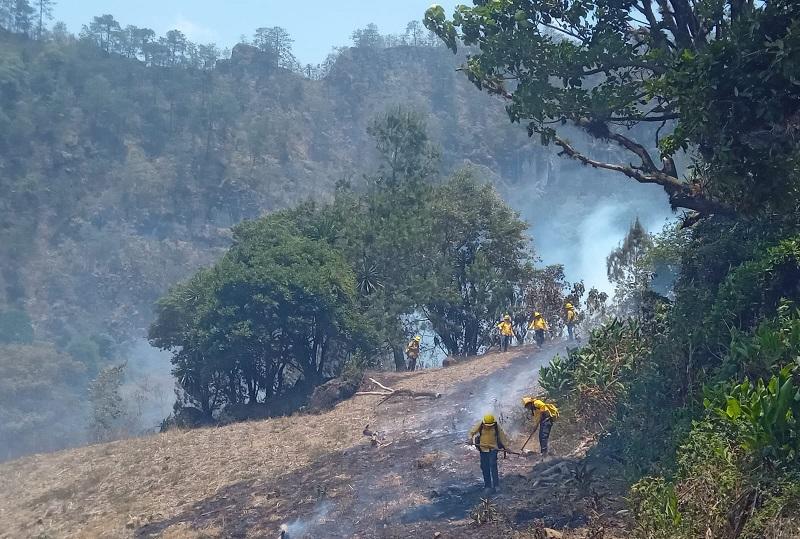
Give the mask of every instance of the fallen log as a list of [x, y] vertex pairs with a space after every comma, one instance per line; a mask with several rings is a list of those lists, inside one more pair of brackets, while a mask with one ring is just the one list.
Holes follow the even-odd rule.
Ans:
[[382, 384], [373, 378], [369, 378], [371, 382], [380, 388], [379, 390], [362, 391], [354, 393], [357, 396], [366, 395], [381, 396], [385, 397], [378, 403], [378, 406], [395, 397], [426, 398], [437, 399], [441, 397], [441, 394], [436, 392], [422, 391], [422, 392], [405, 389], [394, 389]]

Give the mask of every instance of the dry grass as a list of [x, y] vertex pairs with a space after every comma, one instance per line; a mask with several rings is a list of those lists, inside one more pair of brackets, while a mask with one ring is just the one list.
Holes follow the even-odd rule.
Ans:
[[[403, 407], [374, 407], [379, 397], [366, 396], [349, 399], [323, 415], [305, 415], [189, 431], [173, 431], [155, 436], [86, 447], [54, 454], [32, 456], [0, 465], [0, 538], [9, 539], [32, 537], [128, 538], [141, 526], [154, 521], [167, 521], [201, 501], [217, 496], [227, 488], [250, 481], [276, 481], [334, 452], [342, 452], [366, 442], [361, 430], [367, 424], [405, 420]], [[447, 369], [398, 374], [378, 373], [373, 376], [393, 387], [447, 393], [453, 384], [483, 376], [505, 365], [514, 358], [514, 354], [496, 354], [461, 363]], [[223, 536], [223, 532], [212, 526], [200, 530], [183, 522], [170, 527], [160, 536], [175, 539], [194, 539]], [[254, 497], [247, 501], [254, 507], [283, 502]]]

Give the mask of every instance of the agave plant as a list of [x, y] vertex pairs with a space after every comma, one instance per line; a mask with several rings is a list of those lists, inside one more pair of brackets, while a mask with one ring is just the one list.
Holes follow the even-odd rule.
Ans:
[[359, 266], [357, 274], [357, 284], [359, 293], [364, 296], [370, 295], [380, 288], [383, 288], [383, 280], [376, 263], [372, 263], [366, 258], [364, 258], [361, 265]]
[[540, 384], [550, 395], [557, 396], [564, 396], [571, 392], [575, 386], [573, 366], [569, 358], [565, 359], [557, 354], [551, 361], [549, 365], [541, 368], [539, 376]]
[[792, 377], [791, 369], [787, 367], [768, 380], [759, 379], [754, 383], [748, 380], [732, 386], [724, 400], [724, 405], [720, 405], [720, 398], [715, 405], [708, 396], [705, 401], [706, 408], [711, 410], [719, 417], [739, 427], [744, 447], [774, 462], [791, 462], [796, 461], [800, 452], [800, 389]]

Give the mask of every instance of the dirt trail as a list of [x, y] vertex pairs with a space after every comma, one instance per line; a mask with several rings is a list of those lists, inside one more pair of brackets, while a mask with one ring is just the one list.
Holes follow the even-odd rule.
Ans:
[[[542, 482], [543, 473], [557, 466], [562, 459], [544, 462], [512, 456], [500, 463], [502, 489], [493, 500], [502, 510], [504, 521], [475, 529], [468, 517], [483, 495], [476, 450], [465, 444], [467, 430], [487, 412], [495, 412], [520, 447], [525, 436], [519, 397], [535, 388], [539, 368], [564, 347], [553, 345], [541, 351], [529, 346], [504, 354], [489, 354], [448, 368], [409, 373], [374, 373], [375, 378], [391, 387], [441, 392], [440, 400], [395, 398], [379, 406], [380, 396], [360, 396], [338, 404], [334, 410], [320, 415], [303, 415], [187, 432], [179, 432], [27, 458], [0, 465], [0, 538], [139, 538], [162, 537], [173, 539], [278, 537], [281, 524], [288, 526], [288, 539], [323, 538], [432, 537], [437, 530], [444, 537], [507, 537], [509, 528], [519, 530], [540, 519], [549, 527], [577, 526], [587, 519], [581, 500], [587, 496], [574, 481], [553, 488]], [[575, 427], [558, 422], [551, 443], [554, 454], [566, 456], [585, 441]], [[361, 431], [367, 426], [383, 441], [375, 448]]]
[[[530, 348], [496, 371], [455, 385], [434, 406], [422, 400], [411, 404], [397, 401], [391, 404], [391, 411], [381, 416], [378, 428], [393, 444], [377, 451], [384, 453], [380, 458], [384, 465], [356, 481], [358, 494], [353, 509], [375, 503], [382, 511], [368, 526], [362, 537], [408, 537], [412, 531], [423, 536], [426, 531], [448, 532], [451, 537], [456, 527], [462, 536], [467, 533], [465, 516], [485, 495], [479, 468], [477, 450], [466, 444], [468, 430], [486, 413], [493, 413], [515, 441], [516, 450], [522, 443], [516, 414], [522, 415], [520, 398], [536, 389], [539, 368], [564, 349], [558, 345], [541, 351]], [[499, 463], [503, 477], [531, 470], [536, 461], [511, 456]], [[538, 441], [533, 441], [529, 447], [538, 449]], [[369, 458], [369, 451], [365, 451], [360, 458]]]

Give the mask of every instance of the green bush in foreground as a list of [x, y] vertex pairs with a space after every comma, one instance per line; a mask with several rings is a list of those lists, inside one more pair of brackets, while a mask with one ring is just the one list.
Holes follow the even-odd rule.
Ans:
[[[670, 537], [705, 537], [726, 538], [797, 537], [800, 530], [797, 510], [800, 505], [800, 470], [798, 466], [800, 451], [800, 387], [797, 362], [786, 366], [764, 365], [774, 373], [766, 377], [719, 383], [705, 389], [704, 417], [694, 423], [685, 441], [678, 449], [674, 474], [670, 479], [663, 477], [645, 477], [632, 487], [630, 499], [637, 519], [639, 535], [647, 538]], [[761, 342], [773, 358], [797, 357], [798, 348], [792, 336], [800, 314], [787, 315], [784, 308], [776, 319], [763, 322], [746, 343], [737, 345], [755, 351]], [[734, 344], [744, 338], [735, 333]]]
[[574, 400], [579, 414], [588, 417], [608, 416], [612, 414], [618, 402], [626, 393], [630, 380], [648, 354], [649, 342], [640, 322], [635, 320], [622, 321], [615, 320], [593, 331], [587, 345], [583, 348], [569, 350], [566, 358], [557, 355], [549, 365], [542, 368], [540, 372], [540, 384], [550, 395], [564, 399]]

